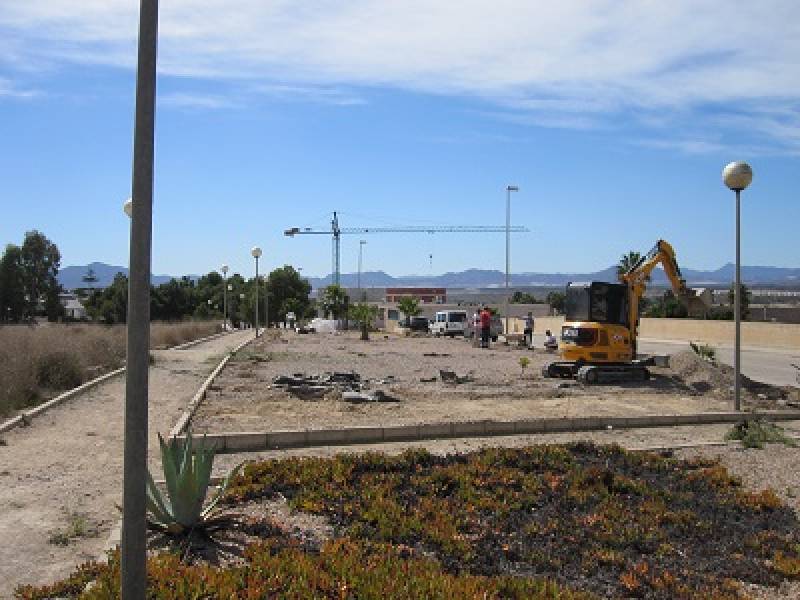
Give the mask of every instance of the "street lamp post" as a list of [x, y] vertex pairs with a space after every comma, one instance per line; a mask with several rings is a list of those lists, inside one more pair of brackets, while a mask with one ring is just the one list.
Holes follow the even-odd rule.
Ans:
[[506, 212], [506, 262], [505, 285], [506, 290], [505, 299], [505, 330], [506, 340], [509, 333], [509, 288], [510, 266], [510, 206], [511, 192], [518, 192], [520, 187], [513, 185], [508, 185], [506, 189], [507, 193]]
[[258, 294], [259, 282], [258, 265], [262, 252], [261, 248], [256, 246], [251, 249], [251, 254], [255, 260], [255, 337], [258, 337], [259, 320], [258, 319]]
[[728, 188], [735, 191], [736, 201], [736, 255], [734, 293], [735, 342], [734, 347], [734, 410], [741, 411], [740, 353], [741, 292], [740, 259], [740, 194], [752, 181], [752, 169], [746, 162], [736, 161], [725, 166], [722, 173], [723, 181]]
[[223, 264], [220, 269], [223, 274], [223, 331], [228, 331], [227, 322], [227, 278], [226, 276], [229, 269], [228, 264]]
[[362, 269], [362, 260], [363, 246], [367, 243], [366, 240], [360, 240], [359, 243], [358, 271], [358, 285], [357, 283], [359, 300], [364, 301], [364, 299], [362, 296], [361, 275]]
[[130, 231], [128, 312], [126, 362], [126, 383], [124, 419], [123, 496], [123, 518], [121, 542], [121, 595], [124, 600], [141, 600], [145, 598], [147, 585], [146, 562], [147, 541], [146, 504], [150, 319], [150, 285], [152, 238], [152, 215], [156, 97], [156, 70], [158, 15], [158, 0], [140, 0], [133, 151], [131, 224]]

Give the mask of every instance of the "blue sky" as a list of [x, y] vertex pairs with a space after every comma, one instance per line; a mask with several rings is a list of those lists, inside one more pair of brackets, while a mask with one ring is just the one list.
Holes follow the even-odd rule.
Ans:
[[[289, 226], [327, 227], [332, 210], [340, 211], [342, 226], [504, 224], [505, 185], [520, 185], [512, 200], [512, 222], [532, 229], [512, 239], [512, 270], [581, 272], [604, 268], [630, 249], [646, 251], [658, 237], [670, 240], [686, 268], [715, 268], [734, 259], [733, 195], [720, 183], [721, 168], [731, 160], [748, 160], [756, 175], [743, 200], [743, 263], [800, 267], [798, 176], [800, 155], [800, 4], [789, 0], [732, 6], [722, 2], [559, 2], [427, 2], [203, 0], [162, 0], [157, 119], [153, 270], [161, 274], [203, 273], [227, 262], [235, 271], [252, 272], [251, 245], [262, 245], [267, 267], [291, 263], [313, 276], [330, 272], [330, 240], [321, 236], [285, 238], [281, 232]], [[64, 266], [94, 261], [127, 264], [127, 223], [120, 206], [129, 193], [138, 2], [130, 0], [0, 2], [0, 243], [19, 243], [27, 229], [40, 229], [60, 246]], [[365, 235], [364, 268], [398, 275], [504, 267], [504, 236], [496, 234]], [[356, 271], [359, 236], [343, 237], [342, 270]]]

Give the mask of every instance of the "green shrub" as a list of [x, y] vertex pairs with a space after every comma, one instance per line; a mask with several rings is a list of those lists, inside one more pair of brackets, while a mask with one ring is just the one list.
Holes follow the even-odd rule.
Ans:
[[781, 443], [794, 448], [797, 444], [792, 438], [788, 437], [780, 426], [758, 419], [752, 420], [745, 420], [735, 425], [726, 435], [726, 440], [740, 440], [743, 446], [749, 448], [764, 448], [765, 443]]
[[702, 358], [710, 362], [714, 362], [716, 359], [716, 352], [715, 348], [709, 345], [703, 344], [696, 344], [692, 342], [689, 342], [690, 347], [694, 352]]

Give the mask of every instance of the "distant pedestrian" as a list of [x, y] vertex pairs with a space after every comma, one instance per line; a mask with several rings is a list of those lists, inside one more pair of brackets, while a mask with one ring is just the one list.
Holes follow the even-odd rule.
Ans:
[[530, 310], [524, 318], [524, 335], [526, 347], [531, 350], [533, 349], [533, 342], [534, 320], [532, 313]]
[[546, 330], [545, 339], [544, 345], [546, 350], [553, 352], [557, 350], [558, 346], [557, 340], [552, 334], [550, 330]]
[[490, 333], [491, 325], [491, 314], [488, 307], [484, 306], [480, 314], [481, 336], [481, 348], [489, 348]]

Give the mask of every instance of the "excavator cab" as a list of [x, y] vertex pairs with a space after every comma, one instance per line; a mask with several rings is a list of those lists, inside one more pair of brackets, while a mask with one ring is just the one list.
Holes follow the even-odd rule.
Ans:
[[567, 284], [565, 304], [566, 321], [586, 322], [591, 321], [609, 324], [628, 326], [628, 293], [627, 286], [623, 284], [600, 282], [592, 282], [588, 284], [573, 283]]

